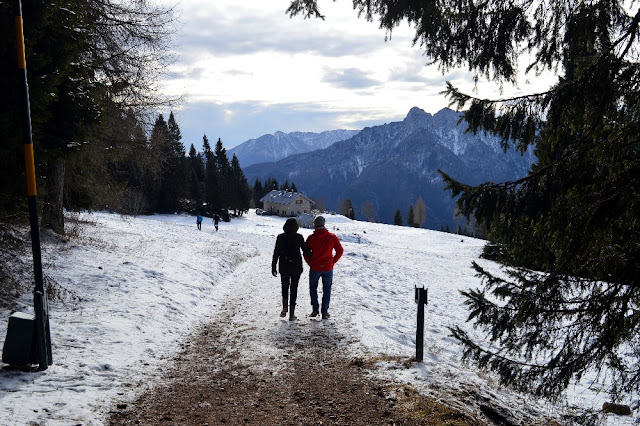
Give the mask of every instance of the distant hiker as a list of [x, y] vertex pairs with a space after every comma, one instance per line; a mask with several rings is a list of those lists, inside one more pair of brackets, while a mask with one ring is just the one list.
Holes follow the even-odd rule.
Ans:
[[279, 269], [281, 281], [283, 308], [279, 316], [284, 318], [289, 311], [289, 321], [297, 319], [295, 315], [295, 310], [299, 280], [303, 271], [301, 249], [305, 256], [312, 257], [312, 254], [304, 240], [303, 236], [297, 232], [299, 228], [297, 221], [293, 218], [288, 218], [283, 227], [284, 233], [277, 235], [272, 261], [272, 276], [277, 276], [276, 266], [279, 260]]
[[319, 279], [322, 278], [323, 288], [322, 303], [321, 307], [322, 319], [328, 319], [330, 316], [328, 311], [330, 302], [331, 291], [333, 276], [333, 268], [343, 254], [343, 248], [337, 236], [326, 229], [324, 217], [319, 216], [314, 219], [314, 233], [307, 238], [307, 244], [313, 254], [310, 258], [305, 255], [305, 261], [310, 265], [309, 280], [309, 284], [312, 310], [311, 317], [316, 317], [319, 313], [318, 297], [317, 290]]
[[198, 215], [197, 218], [197, 226], [198, 230], [202, 230], [201, 229], [203, 218], [201, 215]]
[[214, 214], [213, 217], [213, 221], [215, 228], [216, 231], [218, 231], [218, 225], [220, 220], [220, 216], [218, 214]]

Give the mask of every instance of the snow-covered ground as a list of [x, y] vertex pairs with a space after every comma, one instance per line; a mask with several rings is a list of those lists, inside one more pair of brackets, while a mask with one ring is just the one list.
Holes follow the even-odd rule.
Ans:
[[[240, 321], [246, 324], [259, 323], [260, 327], [247, 327], [247, 333], [256, 333], [256, 340], [264, 354], [277, 350], [268, 338], [260, 341], [259, 330], [279, 330], [294, 325], [277, 317], [281, 308], [279, 279], [270, 275], [270, 261], [276, 234], [282, 233], [283, 218], [256, 215], [252, 210], [246, 217], [221, 224], [217, 233], [210, 222], [204, 222], [202, 231], [197, 231], [194, 217], [173, 215], [135, 218], [103, 213], [81, 214], [73, 232], [78, 235], [65, 243], [50, 237], [43, 238], [43, 268], [56, 293], [50, 311], [54, 363], [46, 371], [29, 373], [7, 368], [0, 370], [0, 425], [37, 424], [42, 425], [101, 424], [113, 401], [152, 383], [153, 375], [180, 347], [181, 342], [204, 321], [210, 319], [228, 299], [246, 293], [253, 296]], [[327, 215], [327, 227], [340, 237], [346, 252], [335, 268], [330, 321], [348, 337], [353, 356], [384, 359], [378, 372], [396, 381], [410, 383], [422, 392], [456, 404], [448, 395], [485, 395], [515, 411], [556, 415], [565, 407], [521, 396], [499, 386], [492, 375], [461, 363], [461, 348], [450, 336], [446, 327], [464, 323], [468, 314], [459, 291], [481, 285], [470, 266], [473, 259], [494, 272], [498, 265], [478, 258], [484, 242], [476, 239], [426, 230], [353, 221], [338, 215]], [[428, 287], [429, 294], [425, 324], [425, 360], [400, 369], [394, 359], [408, 359], [415, 354], [416, 307], [413, 287]], [[581, 385], [570, 389], [564, 404], [576, 404], [597, 410], [608, 398]], [[310, 308], [305, 269], [298, 296], [298, 324], [305, 324]], [[632, 418], [612, 416], [602, 419], [607, 425], [632, 424]], [[5, 338], [9, 312], [0, 312], [0, 340]], [[23, 296], [24, 312], [32, 312], [30, 295]], [[300, 229], [305, 239], [312, 231]]]

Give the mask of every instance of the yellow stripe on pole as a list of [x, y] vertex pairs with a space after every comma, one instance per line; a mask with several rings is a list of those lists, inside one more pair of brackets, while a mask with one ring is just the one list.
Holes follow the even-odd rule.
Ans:
[[36, 181], [35, 168], [34, 157], [33, 144], [24, 144], [24, 152], [27, 183], [27, 190], [28, 196], [37, 196]]
[[24, 42], [23, 23], [22, 16], [15, 16], [15, 25], [16, 37], [18, 60], [18, 65], [19, 69], [26, 69], [25, 46]]

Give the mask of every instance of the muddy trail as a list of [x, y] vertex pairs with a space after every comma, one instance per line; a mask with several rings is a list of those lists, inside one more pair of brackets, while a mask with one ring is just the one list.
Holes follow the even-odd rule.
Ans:
[[[258, 425], [395, 425], [441, 424], [434, 418], [430, 421], [425, 411], [419, 418], [403, 406], [407, 398], [397, 387], [368, 377], [365, 363], [345, 357], [343, 345], [346, 339], [329, 324], [316, 321], [307, 329], [283, 322], [283, 327], [290, 327], [290, 333], [277, 345], [284, 351], [281, 359], [270, 356], [266, 365], [254, 364], [241, 355], [243, 339], [235, 333], [229, 333], [218, 323], [211, 323], [185, 345], [184, 349], [174, 360], [158, 386], [131, 402], [120, 401], [107, 420], [109, 425], [203, 425], [207, 424]], [[438, 412], [438, 407], [431, 407], [432, 415], [449, 417], [453, 424], [480, 424], [460, 414]]]

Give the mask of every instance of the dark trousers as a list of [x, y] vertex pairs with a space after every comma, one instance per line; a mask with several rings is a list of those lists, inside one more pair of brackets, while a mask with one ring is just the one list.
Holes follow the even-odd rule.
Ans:
[[[295, 307], [296, 302], [297, 298], [297, 294], [298, 286], [300, 278], [300, 274], [293, 275], [289, 275], [281, 273], [280, 275], [282, 287], [282, 291], [283, 309], [287, 309], [289, 305]], [[290, 301], [289, 298], [289, 291], [290, 293]]]

